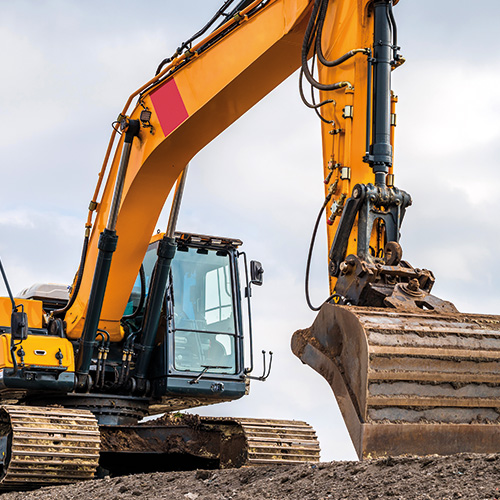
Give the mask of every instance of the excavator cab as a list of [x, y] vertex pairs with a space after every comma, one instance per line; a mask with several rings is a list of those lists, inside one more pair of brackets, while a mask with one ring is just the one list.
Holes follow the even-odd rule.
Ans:
[[[149, 376], [153, 399], [183, 401], [182, 407], [191, 406], [201, 398], [213, 402], [226, 401], [240, 398], [246, 391], [244, 356], [244, 345], [240, 283], [238, 269], [240, 240], [196, 235], [184, 233], [176, 233], [177, 250], [172, 263], [165, 291], [164, 300]], [[155, 266], [158, 246], [162, 235], [156, 235], [150, 244], [126, 310], [124, 325], [130, 332], [140, 327]], [[137, 311], [140, 305], [143, 311]]]

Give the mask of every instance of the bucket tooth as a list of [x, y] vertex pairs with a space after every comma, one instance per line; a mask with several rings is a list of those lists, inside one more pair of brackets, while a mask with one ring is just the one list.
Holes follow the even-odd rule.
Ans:
[[462, 452], [483, 453], [496, 453], [500, 447], [500, 316], [492, 316], [457, 313], [438, 313], [434, 311], [404, 312], [394, 310], [325, 304], [310, 328], [295, 332], [292, 339], [292, 351], [304, 362], [321, 374], [331, 385], [359, 458], [406, 454], [449, 454]]

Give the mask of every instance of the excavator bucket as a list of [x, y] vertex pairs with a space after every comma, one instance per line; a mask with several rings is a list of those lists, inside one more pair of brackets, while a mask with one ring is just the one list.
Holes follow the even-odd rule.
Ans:
[[457, 313], [440, 313], [425, 310], [408, 312], [397, 310], [324, 304], [311, 328], [296, 331], [292, 339], [292, 349], [295, 355], [322, 375], [332, 387], [355, 448], [360, 459], [392, 455], [411, 454], [496, 453], [500, 448], [500, 316], [492, 316]]

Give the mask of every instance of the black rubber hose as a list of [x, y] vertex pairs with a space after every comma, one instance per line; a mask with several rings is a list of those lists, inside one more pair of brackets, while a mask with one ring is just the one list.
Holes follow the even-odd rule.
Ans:
[[335, 67], [348, 60], [358, 53], [362, 52], [366, 54], [366, 49], [356, 49], [348, 51], [347, 53], [338, 58], [334, 60], [327, 60], [323, 53], [321, 43], [324, 23], [326, 18], [326, 14], [328, 6], [328, 1], [325, 1], [323, 4], [318, 17], [318, 26], [315, 44], [315, 48], [317, 56], [321, 64], [327, 67]]
[[233, 17], [250, 5], [253, 1], [254, 0], [241, 0], [235, 8], [226, 15], [227, 19], [226, 19], [218, 26], [220, 27], [226, 20], [231, 18]]
[[317, 104], [313, 102], [312, 104], [308, 102], [304, 95], [302, 82], [303, 76], [303, 72], [302, 68], [299, 77], [299, 93], [303, 103], [309, 108], [314, 109], [318, 117], [324, 122], [328, 124], [335, 123], [326, 119], [322, 116], [318, 109], [319, 108], [327, 104], [334, 102], [335, 101], [330, 99], [321, 102]]
[[329, 61], [320, 55], [319, 48], [321, 44], [319, 36], [318, 35], [317, 40], [316, 50], [317, 49], [318, 58], [323, 65], [329, 67], [333, 67], [338, 65], [348, 60], [358, 53], [362, 52], [363, 54], [367, 52], [363, 49], [358, 49], [352, 50], [348, 52], [334, 61]]
[[[153, 88], [158, 86], [181, 69], [189, 62], [190, 58], [186, 58], [169, 71], [158, 80], [157, 80], [139, 94], [140, 99]], [[233, 23], [222, 31], [215, 37], [203, 45], [198, 48], [197, 53], [199, 54], [203, 53], [238, 27], [239, 23]], [[260, 10], [266, 6], [270, 0], [264, 0], [256, 6], [256, 7], [246, 14], [246, 17], [250, 17], [256, 14]], [[176, 51], [174, 55], [162, 61], [156, 71], [155, 76], [159, 74], [165, 65], [172, 61], [172, 60], [180, 54]], [[224, 20], [217, 29], [228, 21], [225, 18]], [[222, 12], [221, 14], [225, 17], [228, 15]], [[186, 42], [181, 45], [184, 46]]]
[[[194, 41], [206, 33], [211, 26], [222, 16], [224, 16], [223, 21], [214, 29], [217, 29], [222, 26], [231, 18], [252, 3], [253, 0], [243, 0], [229, 13], [225, 14], [224, 12], [235, 0], [226, 0], [224, 3], [205, 26], [186, 41], [181, 44], [174, 55], [161, 61], [156, 71], [155, 76], [159, 74], [164, 66], [172, 61], [176, 57], [182, 53], [185, 49], [191, 46]], [[255, 8], [257, 9], [262, 5], [260, 4]], [[248, 14], [252, 14], [256, 11], [254, 10]]]
[[346, 82], [340, 82], [332, 84], [323, 84], [315, 80], [310, 71], [307, 63], [308, 55], [314, 39], [315, 34], [317, 38], [317, 32], [318, 27], [317, 16], [319, 21], [318, 11], [321, 6], [322, 8], [325, 0], [316, 0], [306, 31], [302, 48], [302, 66], [303, 74], [311, 85], [317, 89], [327, 91], [336, 90], [346, 86]]
[[70, 308], [74, 303], [78, 294], [81, 284], [85, 265], [86, 259], [89, 240], [89, 234], [86, 234], [84, 240], [78, 273], [77, 278], [74, 289], [68, 302], [63, 308], [52, 311], [52, 315], [55, 317], [59, 317], [64, 315]]
[[327, 198], [322, 205], [317, 217], [314, 227], [309, 248], [306, 266], [305, 283], [305, 291], [306, 301], [309, 308], [314, 311], [319, 311], [324, 304], [333, 298], [338, 295], [335, 293], [330, 296], [318, 307], [313, 306], [310, 299], [309, 290], [309, 279], [311, 259], [318, 228], [323, 212], [327, 205], [329, 198]]
[[4, 283], [8, 293], [10, 300], [12, 304], [12, 309], [13, 313], [17, 309], [13, 296], [7, 277], [1, 261], [0, 259], [0, 271], [2, 275]]
[[[328, 0], [321, 0], [321, 5], [320, 7], [316, 24], [317, 24], [316, 29], [316, 36], [314, 41], [315, 47], [316, 52], [320, 55], [320, 62], [325, 59], [323, 55], [321, 45], [321, 41], [324, 23], [328, 7]], [[317, 51], [319, 47], [319, 52]]]
[[397, 52], [399, 48], [398, 45], [398, 33], [397, 26], [393, 11], [393, 5], [392, 0], [389, 4], [388, 15], [389, 13], [389, 19], [392, 26], [393, 50], [393, 58], [395, 62], [397, 57]]
[[[334, 125], [334, 120], [328, 120], [323, 117], [320, 111], [321, 110], [317, 108], [313, 108], [317, 116], [324, 122], [330, 125]], [[311, 72], [311, 73], [314, 78], [314, 69], [316, 61], [316, 51], [314, 50], [312, 61]], [[315, 88], [311, 85], [310, 89], [311, 93], [311, 100], [313, 105], [317, 104], [316, 103], [314, 93]], [[322, 102], [325, 104], [330, 103], [334, 103], [336, 102], [332, 99], [330, 99]]]
[[122, 320], [129, 320], [135, 318], [143, 308], [145, 300], [146, 294], [146, 279], [145, 274], [144, 267], [141, 263], [141, 265], [139, 273], [141, 288], [140, 298], [139, 303], [137, 307], [131, 314], [122, 316]]
[[204, 34], [214, 23], [223, 13], [224, 11], [234, 0], [227, 0], [224, 3], [205, 26], [186, 41], [181, 44], [181, 45], [177, 50], [174, 56], [162, 60], [158, 67], [156, 71], [155, 76], [159, 74], [164, 66], [173, 60], [176, 56], [181, 54], [183, 50], [187, 48], [192, 42]]
[[309, 103], [305, 97], [303, 90], [302, 80], [303, 78], [303, 71], [301, 68], [299, 79], [299, 92], [301, 99], [306, 106], [311, 109], [316, 109], [321, 107], [327, 104], [334, 102], [334, 100], [330, 99], [321, 102], [316, 104], [315, 102], [311, 103]]
[[206, 25], [200, 30], [192, 36], [192, 37], [182, 44], [182, 48], [185, 48], [195, 40], [201, 36], [206, 33], [206, 32], [224, 12], [226, 8], [232, 4], [234, 0], [226, 0], [222, 6], [218, 10]]
[[322, 0], [315, 0], [313, 8], [304, 37], [302, 52], [306, 51], [306, 61], [307, 59], [307, 55], [312, 45], [312, 41], [313, 41], [317, 26], [316, 20], [320, 6], [321, 6]]

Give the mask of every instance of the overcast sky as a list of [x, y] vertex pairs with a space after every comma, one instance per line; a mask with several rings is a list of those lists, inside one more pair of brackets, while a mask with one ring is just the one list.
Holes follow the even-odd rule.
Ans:
[[[3, 188], [0, 203], [0, 254], [15, 292], [35, 282], [70, 283], [77, 268], [87, 210], [111, 130], [110, 126], [130, 93], [153, 75], [158, 63], [205, 23], [222, 0], [149, 1], [140, 7], [137, 1], [0, 0], [0, 62], [3, 76], [0, 80], [0, 156]], [[395, 9], [400, 44], [407, 63], [395, 72], [393, 88], [399, 97], [396, 143], [396, 185], [411, 193], [414, 201], [405, 218], [402, 242], [406, 258], [414, 265], [433, 270], [437, 278], [435, 293], [469, 312], [500, 313], [500, 293], [497, 251], [499, 247], [500, 125], [500, 68], [496, 37], [500, 13], [499, 1], [481, 0], [479, 8], [464, 0], [401, 0]], [[305, 305], [303, 286], [305, 262], [312, 227], [323, 197], [320, 127], [315, 115], [300, 103], [295, 74], [197, 155], [192, 163], [178, 227], [185, 231], [239, 237], [249, 257], [263, 261], [266, 284], [253, 295], [256, 354], [262, 349], [275, 351], [274, 371], [267, 383], [252, 383], [251, 394], [237, 402], [199, 410], [205, 414], [302, 419], [310, 422], [319, 433], [324, 460], [356, 458], [332, 392], [325, 380], [290, 354], [289, 341], [294, 330], [311, 325], [315, 315]], [[317, 303], [327, 296], [326, 238], [322, 235], [313, 258], [312, 299]], [[166, 228], [167, 216], [163, 214], [157, 228]]]

